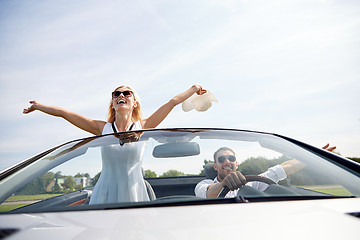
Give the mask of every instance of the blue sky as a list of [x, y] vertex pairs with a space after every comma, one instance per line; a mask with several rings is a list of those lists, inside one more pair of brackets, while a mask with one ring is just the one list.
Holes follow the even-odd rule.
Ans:
[[344, 157], [360, 156], [360, 2], [339, 0], [287, 1], [226, 1], [220, 0], [178, 1], [122, 0], [96, 1], [92, 0], [66, 1], [22, 1], [0, 0], [0, 89], [1, 103], [0, 170], [68, 140], [89, 136], [86, 132], [77, 129], [62, 119], [51, 117], [38, 112], [27, 115], [22, 115], [22, 109], [29, 106], [27, 101], [36, 100], [47, 105], [59, 106], [94, 119], [105, 119], [111, 92], [119, 85], [127, 84], [134, 87], [141, 97], [144, 116], [148, 116], [172, 97], [196, 83], [211, 91], [220, 102], [205, 112], [183, 112], [179, 105], [159, 127], [224, 127], [273, 132], [292, 137], [319, 147], [330, 141]]

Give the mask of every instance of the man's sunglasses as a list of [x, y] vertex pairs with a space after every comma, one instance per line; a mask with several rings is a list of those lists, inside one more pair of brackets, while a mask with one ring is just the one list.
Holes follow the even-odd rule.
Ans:
[[114, 99], [118, 97], [119, 97], [122, 93], [124, 97], [131, 97], [133, 94], [133, 92], [128, 90], [124, 91], [116, 91], [112, 92], [112, 98]]
[[224, 163], [226, 160], [227, 158], [230, 162], [234, 162], [236, 161], [236, 157], [232, 155], [223, 155], [219, 157], [218, 157], [217, 161], [220, 163]]

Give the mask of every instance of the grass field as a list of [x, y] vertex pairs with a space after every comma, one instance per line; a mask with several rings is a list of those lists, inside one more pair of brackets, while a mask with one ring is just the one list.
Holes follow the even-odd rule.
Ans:
[[10, 197], [1, 205], [0, 206], [0, 212], [4, 212], [19, 208], [25, 206], [29, 204], [33, 201], [38, 201], [49, 198], [57, 196], [62, 194], [39, 194], [37, 195], [15, 195]]
[[13, 210], [21, 207], [24, 206], [29, 205], [27, 204], [13, 204], [11, 205], [0, 205], [0, 212], [5, 212]]
[[27, 201], [42, 200], [48, 198], [54, 197], [62, 194], [39, 194], [37, 195], [14, 195], [8, 198], [5, 202], [22, 201]]
[[350, 196], [352, 195], [349, 191], [344, 188], [331, 188], [327, 189], [311, 189], [315, 191], [324, 193], [338, 196]]
[[353, 194], [343, 187], [339, 185], [326, 185], [322, 186], [320, 185], [318, 186], [298, 186], [300, 187], [327, 194], [329, 194], [337, 196], [349, 196], [353, 195]]

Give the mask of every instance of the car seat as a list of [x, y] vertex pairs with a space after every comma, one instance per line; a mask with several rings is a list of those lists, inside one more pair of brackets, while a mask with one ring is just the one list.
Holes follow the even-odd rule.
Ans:
[[151, 201], [156, 200], [156, 195], [150, 183], [146, 180], [145, 179], [145, 172], [143, 168], [142, 167], [142, 172], [144, 179], [144, 181], [146, 188], [149, 198]]
[[207, 179], [212, 179], [212, 180], [216, 178], [217, 176], [217, 171], [213, 168], [213, 164], [215, 163], [207, 163], [206, 165], [205, 163], [204, 169], [204, 173]]

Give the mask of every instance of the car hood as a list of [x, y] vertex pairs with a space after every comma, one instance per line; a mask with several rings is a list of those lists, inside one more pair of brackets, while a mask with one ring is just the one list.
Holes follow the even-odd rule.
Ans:
[[19, 229], [13, 234], [11, 239], [129, 239], [217, 239], [237, 237], [247, 239], [359, 239], [360, 219], [350, 214], [360, 212], [360, 198], [344, 199], [266, 202], [250, 203], [217, 204], [190, 206], [136, 208], [132, 209], [57, 212], [49, 213], [23, 214], [8, 214], [0, 215], [1, 230]]

